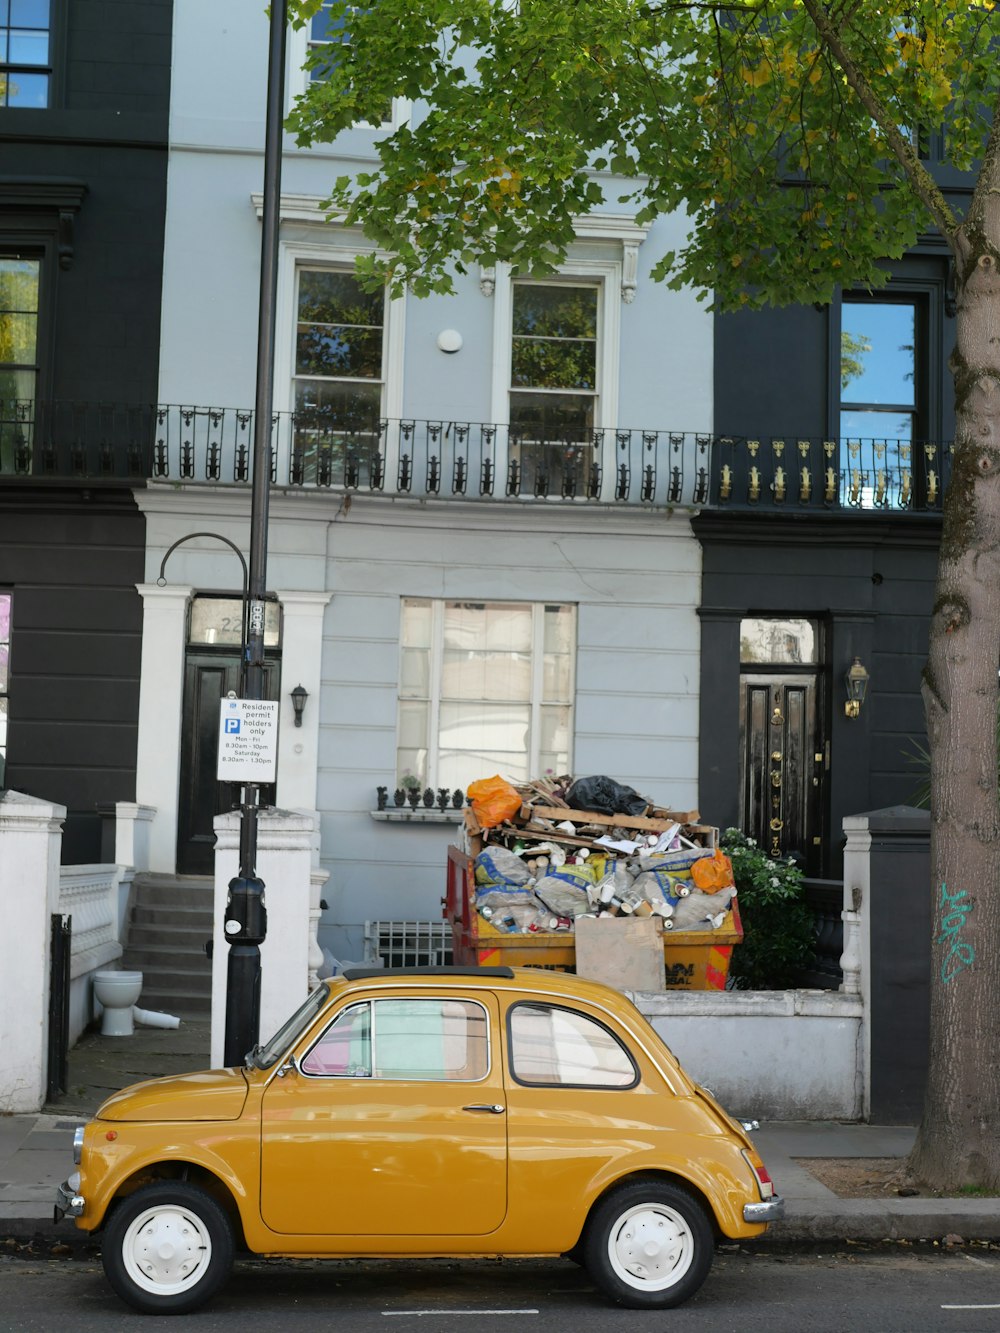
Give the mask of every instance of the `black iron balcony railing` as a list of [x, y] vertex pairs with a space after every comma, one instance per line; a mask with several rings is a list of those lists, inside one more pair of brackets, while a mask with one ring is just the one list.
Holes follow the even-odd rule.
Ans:
[[18, 477], [40, 480], [143, 480], [151, 474], [157, 408], [150, 405], [28, 400], [0, 398], [0, 477]]
[[870, 511], [940, 511], [943, 492], [951, 473], [952, 444], [894, 439], [829, 439], [794, 437], [759, 439], [719, 436], [713, 439], [712, 507]]
[[[271, 480], [289, 490], [356, 492], [425, 499], [570, 502], [630, 507], [863, 512], [939, 512], [950, 469], [951, 445], [897, 440], [754, 439], [681, 431], [602, 428], [559, 436], [526, 426], [423, 419], [349, 420], [315, 408], [272, 416]], [[253, 412], [246, 410], [178, 405], [136, 406], [0, 400], [0, 477], [248, 485], [252, 470]]]
[[[272, 431], [272, 482], [293, 488], [346, 490], [433, 499], [586, 500], [616, 504], [697, 505], [708, 503], [712, 436], [683, 432], [601, 429], [554, 437], [533, 429], [502, 424], [420, 419], [347, 420], [317, 408], [274, 415]], [[188, 407], [159, 408], [152, 474], [154, 478], [247, 482], [251, 461], [252, 413]]]

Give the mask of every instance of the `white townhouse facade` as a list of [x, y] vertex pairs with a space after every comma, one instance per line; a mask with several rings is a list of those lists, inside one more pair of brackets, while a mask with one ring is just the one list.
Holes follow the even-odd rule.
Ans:
[[[651, 263], [680, 239], [682, 217], [637, 226], [608, 180], [605, 209], [584, 220], [560, 273], [539, 280], [485, 268], [457, 280], [457, 295], [394, 299], [362, 291], [353, 276], [354, 257], [369, 245], [362, 234], [325, 219], [322, 201], [336, 175], [372, 168], [376, 141], [394, 127], [356, 126], [325, 147], [302, 151], [286, 136], [283, 160], [269, 552], [269, 693], [281, 702], [276, 805], [315, 814], [317, 867], [329, 873], [318, 938], [338, 958], [362, 958], [366, 922], [440, 920], [446, 850], [458, 821], [451, 795], [477, 776], [608, 773], [665, 804], [697, 805], [701, 554], [690, 519], [706, 495], [713, 384], [712, 318], [689, 292], [670, 292], [649, 279]], [[151, 870], [212, 873], [211, 816], [227, 802], [213, 775], [218, 698], [237, 686], [242, 568], [227, 542], [248, 550], [268, 20], [263, 11], [234, 0], [175, 0], [158, 416], [152, 481], [137, 493], [147, 533], [136, 801], [152, 808]], [[289, 33], [288, 104], [302, 87], [306, 34]], [[395, 790], [433, 791], [434, 809], [395, 809]], [[420, 106], [395, 105], [392, 119], [420, 115]], [[301, 686], [307, 696], [297, 719], [291, 691]]]

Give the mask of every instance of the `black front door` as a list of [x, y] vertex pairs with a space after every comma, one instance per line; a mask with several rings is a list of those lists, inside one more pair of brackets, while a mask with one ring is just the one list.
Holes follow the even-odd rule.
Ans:
[[823, 813], [827, 752], [821, 721], [820, 671], [785, 673], [757, 672], [741, 674], [741, 708], [742, 828], [772, 857], [794, 856], [807, 875], [823, 876], [825, 830]]
[[[190, 649], [186, 655], [178, 814], [177, 870], [182, 874], [212, 874], [214, 869], [214, 840], [213, 822], [215, 815], [234, 808], [240, 803], [240, 789], [236, 784], [221, 783], [216, 780], [220, 702], [230, 691], [239, 692], [239, 657], [232, 654]], [[264, 698], [271, 700], [278, 699], [280, 664], [274, 660], [264, 661]], [[274, 804], [275, 786], [261, 787], [260, 800], [262, 805]]]

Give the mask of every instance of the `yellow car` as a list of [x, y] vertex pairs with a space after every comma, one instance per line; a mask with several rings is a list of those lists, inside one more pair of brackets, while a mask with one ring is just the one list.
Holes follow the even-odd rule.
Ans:
[[181, 1313], [200, 1307], [226, 1282], [238, 1246], [260, 1255], [330, 1257], [565, 1255], [585, 1265], [598, 1288], [621, 1306], [652, 1309], [676, 1306], [697, 1291], [710, 1270], [715, 1237], [758, 1237], [784, 1208], [744, 1129], [692, 1080], [631, 1002], [613, 989], [568, 975], [523, 968], [356, 969], [320, 985], [269, 1042], [248, 1053], [244, 1066], [145, 1081], [111, 1096], [75, 1138], [77, 1170], [61, 1188], [56, 1212], [90, 1233], [101, 1229], [104, 1270], [117, 1295], [143, 1313]]

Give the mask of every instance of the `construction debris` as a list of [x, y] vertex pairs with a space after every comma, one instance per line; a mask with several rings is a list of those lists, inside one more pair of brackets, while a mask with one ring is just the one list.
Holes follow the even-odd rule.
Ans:
[[[718, 829], [701, 822], [699, 811], [660, 808], [608, 777], [574, 779], [568, 775], [512, 785], [497, 777], [470, 786], [471, 805], [465, 809], [465, 850], [473, 860], [476, 912], [497, 931], [514, 934], [572, 931], [577, 916], [658, 916], [664, 930], [712, 931], [730, 923], [735, 890], [728, 860], [718, 852]], [[578, 809], [581, 796], [592, 795], [597, 803], [627, 805], [626, 811]], [[692, 880], [692, 865], [711, 858], [713, 870]]]

